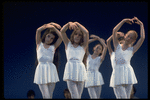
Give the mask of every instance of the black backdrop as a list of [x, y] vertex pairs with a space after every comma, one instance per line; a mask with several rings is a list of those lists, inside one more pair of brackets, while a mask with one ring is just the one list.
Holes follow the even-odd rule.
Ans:
[[[89, 35], [93, 34], [97, 35], [106, 40], [112, 33], [112, 29], [124, 18], [132, 18], [135, 16], [139, 18], [144, 24], [146, 37], [144, 42], [140, 49], [135, 53], [131, 60], [131, 64], [135, 72], [138, 82], [135, 86], [137, 91], [136, 96], [140, 98], [147, 98], [148, 96], [147, 92], [148, 86], [148, 70], [147, 59], [148, 40], [147, 42], [148, 36], [148, 2], [3, 2], [3, 33], [4, 38], [3, 42], [4, 46], [4, 71], [3, 75], [4, 85], [4, 98], [26, 98], [27, 92], [30, 89], [34, 90], [36, 95], [35, 98], [43, 98], [40, 91], [38, 85], [34, 84], [33, 82], [36, 65], [35, 67], [36, 54], [35, 33], [37, 28], [46, 23], [52, 22], [56, 22], [62, 26], [71, 20], [72, 22], [76, 21], [84, 25], [89, 31]], [[102, 74], [105, 83], [102, 87], [101, 98], [115, 98], [115, 96], [112, 88], [109, 86], [110, 78], [112, 71], [110, 59], [108, 52], [107, 53], [105, 59], [99, 69]], [[64, 98], [63, 91], [67, 86], [66, 82], [63, 81], [63, 77], [66, 60], [65, 48], [63, 42], [60, 46], [60, 59], [59, 74], [60, 82], [56, 83], [56, 86], [53, 94], [53, 98]], [[120, 31], [126, 33], [128, 30], [133, 29], [137, 31], [139, 35], [138, 40], [140, 36], [140, 26], [136, 24], [130, 25], [124, 24]], [[81, 98], [89, 98], [88, 90], [85, 87]], [[90, 45], [89, 50], [92, 54], [92, 47], [96, 42]], [[68, 38], [70, 37], [71, 31], [67, 31]]]

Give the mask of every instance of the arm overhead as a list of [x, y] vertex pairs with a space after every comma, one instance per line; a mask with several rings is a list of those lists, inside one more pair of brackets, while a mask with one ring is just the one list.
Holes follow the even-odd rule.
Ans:
[[46, 28], [47, 24], [45, 24], [43, 25], [36, 30], [36, 35], [35, 39], [36, 41], [36, 45], [39, 45], [41, 42], [41, 32], [47, 28], [47, 26]]
[[145, 32], [143, 23], [136, 17], [135, 17], [132, 19], [137, 21], [135, 23], [139, 25], [140, 25], [140, 38], [137, 42], [133, 47], [133, 54], [140, 48], [143, 43], [145, 39]]
[[[36, 30], [36, 38], [35, 36], [36, 40], [37, 49], [40, 44], [42, 40], [41, 39], [41, 32], [47, 28], [51, 28], [49, 29], [54, 30], [59, 37], [59, 39], [57, 41], [54, 45], [55, 45], [55, 49], [56, 48], [61, 44], [60, 34], [59, 30], [57, 30], [61, 28], [61, 26], [59, 24], [52, 22], [51, 23], [45, 24], [40, 27]], [[57, 28], [58, 28], [58, 29], [57, 29]]]
[[[125, 22], [129, 24], [130, 24], [134, 23], [133, 20], [134, 19], [125, 18], [127, 19], [124, 19], [114, 27], [112, 34], [113, 36], [112, 35], [113, 39], [113, 43], [115, 50], [116, 48], [117, 47], [119, 43], [116, 36], [118, 35], [116, 35], [118, 31], [122, 26]], [[131, 22], [132, 22], [133, 23], [131, 23]]]
[[111, 57], [111, 55], [113, 51], [111, 47], [111, 46], [112, 34], [107, 40], [107, 46], [108, 48], [109, 54]]
[[77, 22], [74, 22], [79, 28], [83, 33], [84, 36], [83, 37], [84, 39], [83, 46], [86, 51], [87, 46], [88, 48], [89, 36], [89, 32], [84, 26]]
[[[58, 36], [58, 38], [55, 44], [54, 44], [55, 45], [55, 49], [57, 49], [62, 42], [61, 34], [60, 31], [58, 29], [61, 29], [61, 26], [58, 24], [57, 23], [53, 23], [53, 22], [50, 23], [47, 25], [47, 28], [49, 26], [49, 28], [52, 28], [53, 31], [55, 31]], [[53, 26], [51, 26], [52, 24]], [[57, 28], [59, 28], [57, 29]]]
[[70, 24], [73, 22], [69, 22], [63, 26], [61, 30], [60, 29], [62, 39], [65, 45], [65, 49], [67, 49], [67, 46], [70, 40], [69, 39], [67, 36], [66, 31], [67, 31], [69, 27], [69, 23]]
[[102, 52], [101, 59], [101, 63], [104, 59], [107, 51], [107, 45], [105, 44], [105, 40], [95, 35], [92, 35], [89, 37], [94, 38], [100, 42], [103, 46], [104, 47]]

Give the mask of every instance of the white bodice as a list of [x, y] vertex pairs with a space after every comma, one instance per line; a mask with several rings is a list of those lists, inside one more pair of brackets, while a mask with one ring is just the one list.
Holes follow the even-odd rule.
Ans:
[[52, 45], [47, 49], [45, 49], [43, 44], [42, 41], [38, 48], [37, 52], [37, 56], [38, 62], [53, 62], [54, 52], [55, 54], [54, 45]]
[[91, 57], [91, 54], [89, 54], [87, 60], [87, 82], [86, 80], [85, 85], [86, 89], [87, 87], [100, 86], [104, 84], [104, 81], [102, 75], [99, 71], [99, 70], [101, 63], [101, 57], [99, 56], [94, 59]]
[[68, 61], [73, 60], [80, 61], [81, 63], [85, 54], [84, 48], [79, 45], [79, 46], [75, 48], [71, 43], [72, 42], [69, 42], [67, 48], [68, 49], [64, 51], [66, 51], [66, 56]]
[[87, 71], [98, 71], [99, 68], [101, 64], [101, 57], [99, 56], [94, 59], [91, 57], [91, 54], [89, 54], [87, 60]]
[[113, 69], [110, 81], [110, 87], [116, 87], [117, 85], [126, 84], [136, 84], [137, 82], [137, 80], [133, 69], [131, 65], [130, 66], [130, 61], [133, 55], [133, 47], [129, 47], [125, 50], [123, 52], [121, 44], [118, 44], [118, 45], [115, 52], [113, 53], [112, 54], [111, 60]]
[[81, 48], [80, 44], [78, 47], [74, 48], [72, 44], [70, 43], [72, 42], [69, 42], [67, 48], [68, 49], [64, 51], [66, 51], [67, 62], [65, 66], [64, 74], [63, 79], [65, 81], [69, 80], [78, 81], [84, 81], [88, 78], [87, 77], [85, 66], [82, 61], [83, 61], [83, 59], [85, 52], [83, 48], [82, 46]]
[[133, 47], [129, 47], [125, 50], [123, 52], [121, 44], [118, 44], [118, 45], [115, 52], [115, 63], [116, 65], [120, 65], [121, 63], [121, 65], [126, 64], [130, 64], [130, 61], [133, 55]]
[[111, 61], [112, 68], [114, 68], [115, 64], [115, 52], [112, 52], [111, 55], [110, 59]]

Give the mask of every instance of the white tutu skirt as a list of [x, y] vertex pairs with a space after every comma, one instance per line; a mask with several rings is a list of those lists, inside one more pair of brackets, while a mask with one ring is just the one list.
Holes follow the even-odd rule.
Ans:
[[39, 84], [40, 84], [55, 83], [59, 81], [59, 80], [56, 67], [53, 63], [47, 63], [49, 62], [42, 63], [40, 62], [37, 67], [35, 73], [34, 79], [34, 83]]
[[127, 84], [136, 84], [137, 82], [137, 80], [133, 69], [131, 65], [129, 64], [125, 64], [120, 66], [118, 65], [114, 67], [116, 68], [113, 68], [113, 70], [110, 81], [110, 87], [115, 87], [116, 85]]
[[87, 78], [85, 66], [82, 62], [74, 62], [68, 61], [66, 64], [66, 65], [63, 78], [64, 81], [70, 80], [75, 81], [85, 81]]
[[85, 87], [87, 88], [88, 87], [95, 86], [99, 86], [104, 84], [103, 78], [100, 72], [98, 71], [87, 71], [87, 80], [85, 82]]

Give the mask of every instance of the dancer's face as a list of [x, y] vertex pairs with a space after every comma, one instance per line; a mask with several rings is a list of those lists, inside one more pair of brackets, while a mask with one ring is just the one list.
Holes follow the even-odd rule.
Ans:
[[93, 48], [94, 53], [98, 55], [101, 53], [102, 53], [102, 45], [99, 44], [97, 45]]
[[79, 31], [81, 30], [77, 30], [74, 34], [74, 42], [77, 44], [79, 44], [81, 40], [81, 39], [83, 36], [81, 32]]
[[47, 44], [51, 44], [53, 41], [55, 37], [53, 34], [49, 33], [48, 33], [45, 38], [45, 43]]
[[136, 40], [136, 34], [131, 31], [129, 31], [125, 36], [125, 43], [128, 44], [133, 44]]

